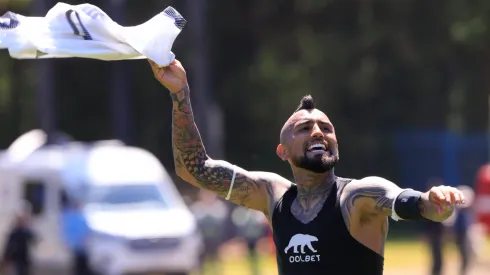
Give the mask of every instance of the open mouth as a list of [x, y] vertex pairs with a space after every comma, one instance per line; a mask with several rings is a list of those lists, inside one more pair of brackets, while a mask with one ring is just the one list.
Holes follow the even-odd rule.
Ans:
[[307, 146], [307, 151], [316, 154], [328, 154], [329, 157], [330, 155], [331, 157], [332, 153], [326, 144], [318, 142], [314, 143], [312, 143]]

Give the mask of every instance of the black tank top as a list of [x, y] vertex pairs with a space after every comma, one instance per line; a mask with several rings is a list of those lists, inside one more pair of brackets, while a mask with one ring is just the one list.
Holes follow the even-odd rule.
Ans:
[[303, 224], [294, 217], [291, 212], [291, 206], [297, 194], [297, 188], [294, 184], [283, 196], [275, 206], [272, 218], [273, 237], [276, 248], [276, 255], [279, 275], [299, 275], [303, 274], [316, 275], [383, 275], [384, 258], [375, 252], [360, 243], [351, 236], [347, 229], [341, 213], [339, 201], [340, 195], [345, 185], [349, 183], [351, 179], [336, 178], [336, 182], [323, 207], [314, 220], [307, 224]]

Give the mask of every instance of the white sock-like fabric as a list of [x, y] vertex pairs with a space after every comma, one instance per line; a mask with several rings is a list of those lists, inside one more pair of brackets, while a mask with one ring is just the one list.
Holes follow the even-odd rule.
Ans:
[[0, 49], [8, 49], [10, 57], [18, 59], [59, 58], [79, 57], [109, 61], [116, 60], [142, 59], [147, 58], [152, 60], [160, 66], [168, 66], [176, 57], [171, 50], [174, 42], [186, 24], [186, 20], [173, 7], [168, 7], [163, 11], [144, 23], [136, 26], [124, 27], [113, 21], [106, 13], [96, 6], [89, 4], [71, 5], [60, 2], [49, 10], [45, 17], [32, 17], [24, 16], [12, 12], [8, 12], [0, 18]]

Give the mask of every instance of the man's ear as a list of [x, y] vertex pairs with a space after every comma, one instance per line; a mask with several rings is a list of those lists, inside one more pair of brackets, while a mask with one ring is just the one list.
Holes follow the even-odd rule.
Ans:
[[284, 161], [288, 160], [288, 155], [285, 147], [281, 144], [279, 144], [276, 149], [276, 152], [280, 159]]

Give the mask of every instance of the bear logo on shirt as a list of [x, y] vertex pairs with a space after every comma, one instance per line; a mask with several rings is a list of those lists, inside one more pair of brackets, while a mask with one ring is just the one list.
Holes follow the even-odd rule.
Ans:
[[[319, 252], [313, 247], [312, 243], [318, 241], [318, 238], [314, 236], [305, 234], [295, 234], [290, 240], [288, 246], [284, 249], [284, 253], [287, 254], [292, 250], [294, 254], [307, 254], [307, 251], [305, 251], [305, 246], [313, 253]], [[298, 262], [320, 262], [320, 255], [315, 254], [313, 255], [293, 255], [288, 258], [291, 263]]]

